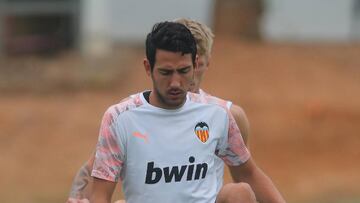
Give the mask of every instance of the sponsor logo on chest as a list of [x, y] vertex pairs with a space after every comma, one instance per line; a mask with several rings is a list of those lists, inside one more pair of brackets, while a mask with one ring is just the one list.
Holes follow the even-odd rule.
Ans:
[[147, 163], [147, 167], [145, 181], [146, 184], [155, 184], [164, 179], [165, 183], [178, 182], [185, 180], [187, 181], [191, 181], [195, 180], [204, 179], [206, 176], [208, 168], [208, 164], [204, 163], [194, 164], [195, 160], [196, 159], [192, 156], [189, 157], [189, 163], [191, 163], [187, 165], [163, 167], [163, 168], [153, 166], [156, 164], [153, 162], [149, 162]]

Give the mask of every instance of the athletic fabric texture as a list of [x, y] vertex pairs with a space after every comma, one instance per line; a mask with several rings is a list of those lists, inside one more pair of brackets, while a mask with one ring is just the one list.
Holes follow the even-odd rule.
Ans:
[[245, 145], [235, 121], [226, 105], [218, 105], [220, 99], [207, 95], [188, 93], [185, 104], [180, 108], [173, 110], [164, 109], [153, 106], [145, 100], [143, 93], [137, 93], [119, 103], [108, 108], [104, 115], [101, 126], [92, 175], [97, 178], [115, 182], [121, 179], [127, 203], [144, 202], [191, 202], [202, 203], [215, 202], [219, 184], [215, 164], [216, 157], [220, 157], [227, 165], [240, 165], [244, 163], [250, 158], [250, 154]]

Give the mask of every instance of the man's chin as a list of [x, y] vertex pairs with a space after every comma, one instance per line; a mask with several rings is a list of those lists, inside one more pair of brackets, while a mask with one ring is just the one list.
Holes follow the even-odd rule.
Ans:
[[183, 102], [179, 103], [168, 103], [168, 108], [171, 109], [176, 109], [180, 108], [183, 104]]
[[182, 106], [186, 99], [186, 95], [184, 96], [180, 95], [182, 96], [178, 95], [180, 96], [176, 96], [176, 97], [174, 96], [168, 97], [167, 102], [165, 103], [167, 103], [169, 107], [173, 108], [177, 108]]

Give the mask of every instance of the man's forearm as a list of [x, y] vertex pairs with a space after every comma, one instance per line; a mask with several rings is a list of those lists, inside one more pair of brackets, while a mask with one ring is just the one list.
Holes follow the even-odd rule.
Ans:
[[232, 177], [235, 182], [245, 182], [249, 184], [254, 192], [257, 200], [261, 203], [285, 203], [285, 201], [280, 193], [275, 186], [271, 180], [261, 169], [257, 167], [254, 161], [250, 158], [246, 163], [241, 166], [233, 167], [229, 167]]
[[111, 203], [111, 201], [112, 195], [116, 185], [116, 183], [114, 182], [109, 181], [96, 178], [93, 178], [93, 186], [92, 191], [90, 197], [90, 202], [93, 203]]
[[92, 181], [91, 173], [92, 167], [87, 163], [80, 168], [73, 182], [69, 196], [73, 198], [77, 198], [79, 199], [86, 198], [88, 199], [89, 197], [88, 191]]
[[247, 181], [251, 186], [253, 190], [255, 193], [256, 197], [259, 202], [274, 203], [285, 203], [285, 201], [282, 196], [273, 183], [270, 178], [266, 175], [259, 169], [253, 174], [253, 178], [252, 179]]

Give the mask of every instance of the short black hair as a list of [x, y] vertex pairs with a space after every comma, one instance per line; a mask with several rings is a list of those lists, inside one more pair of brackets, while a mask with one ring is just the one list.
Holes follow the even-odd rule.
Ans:
[[193, 64], [195, 64], [195, 60], [197, 52], [196, 42], [193, 36], [188, 28], [181, 23], [165, 21], [166, 22], [161, 22], [154, 25], [151, 32], [147, 35], [146, 42], [145, 47], [146, 45], [146, 56], [150, 64], [151, 70], [152, 71], [154, 67], [155, 62], [156, 50], [159, 49], [174, 52], [180, 52], [183, 54], [191, 54]]

